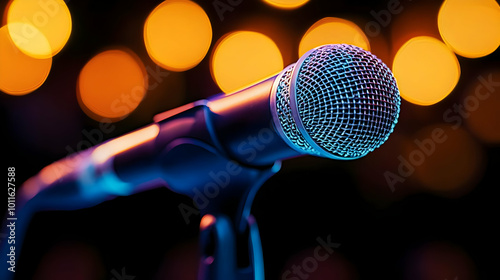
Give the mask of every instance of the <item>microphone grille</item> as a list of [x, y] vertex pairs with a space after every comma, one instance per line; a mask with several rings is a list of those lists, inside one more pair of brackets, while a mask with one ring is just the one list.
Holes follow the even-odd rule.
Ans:
[[292, 142], [295, 146], [300, 148], [302, 151], [313, 154], [317, 154], [313, 147], [302, 137], [298, 128], [294, 120], [293, 121], [292, 111], [290, 103], [290, 99], [291, 79], [295, 64], [292, 64], [283, 70], [282, 75], [278, 83], [276, 93], [276, 103], [277, 115], [283, 132], [288, 140]]
[[352, 159], [361, 157], [374, 150], [384, 143], [392, 132], [397, 121], [401, 101], [396, 81], [388, 67], [380, 60], [372, 54], [362, 49], [351, 45], [340, 44], [322, 46], [308, 52], [294, 65], [289, 66], [280, 74], [275, 93], [276, 114], [280, 129], [278, 129], [286, 141], [299, 151], [315, 155], [339, 159]]

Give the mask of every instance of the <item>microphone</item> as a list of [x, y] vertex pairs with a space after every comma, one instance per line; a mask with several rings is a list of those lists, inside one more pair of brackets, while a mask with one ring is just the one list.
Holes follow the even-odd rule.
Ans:
[[[50, 208], [57, 207], [72, 209], [96, 204], [115, 196], [132, 194], [157, 185], [160, 181], [174, 191], [192, 196], [192, 187], [183, 187], [197, 183], [193, 175], [198, 170], [210, 170], [212, 160], [203, 156], [198, 149], [184, 149], [187, 144], [199, 147], [230, 160], [236, 165], [257, 166], [268, 166], [281, 160], [304, 155], [310, 155], [341, 160], [357, 159], [376, 149], [386, 141], [397, 122], [401, 101], [396, 81], [389, 68], [379, 59], [369, 52], [352, 45], [339, 44], [317, 47], [304, 54], [296, 63], [289, 66], [275, 76], [240, 91], [228, 95], [220, 94], [205, 100], [197, 101], [157, 115], [153, 124], [107, 142], [45, 167], [38, 175], [28, 181], [22, 194], [28, 199], [42, 192], [51, 193], [43, 202]], [[49, 190], [61, 185], [74, 184], [73, 192], [68, 189], [62, 192]]]
[[[321, 46], [311, 50], [275, 76], [232, 94], [221, 94], [156, 115], [152, 124], [63, 159], [45, 167], [35, 176], [26, 181], [17, 194], [17, 208], [20, 216], [16, 234], [18, 242], [15, 248], [2, 244], [2, 255], [11, 256], [11, 261], [19, 251], [23, 234], [33, 213], [43, 210], [70, 210], [90, 207], [117, 196], [129, 195], [164, 184], [174, 192], [187, 195], [195, 200], [203, 192], [214, 201], [209, 205], [196, 205], [204, 213], [200, 231], [200, 238], [204, 248], [212, 248], [215, 241], [215, 251], [203, 257], [200, 268], [207, 279], [252, 279], [263, 279], [263, 264], [257, 227], [250, 213], [251, 204], [257, 190], [267, 179], [279, 170], [281, 160], [306, 155], [310, 155], [340, 160], [350, 160], [362, 157], [382, 145], [393, 131], [399, 115], [401, 101], [396, 81], [389, 68], [373, 54], [355, 46], [341, 44]], [[249, 257], [250, 270], [241, 270], [235, 262], [235, 247]], [[248, 246], [236, 247], [240, 238], [248, 242]]]

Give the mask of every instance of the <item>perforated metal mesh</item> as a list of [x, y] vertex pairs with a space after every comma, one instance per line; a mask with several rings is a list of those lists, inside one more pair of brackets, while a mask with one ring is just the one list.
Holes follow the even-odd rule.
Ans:
[[[394, 128], [399, 114], [400, 98], [396, 82], [388, 67], [380, 60], [370, 53], [357, 47], [349, 45], [327, 45], [313, 50], [301, 63], [299, 62], [293, 69], [286, 69], [278, 84], [276, 96], [276, 109], [283, 133], [298, 149], [307, 153], [346, 159], [362, 157], [384, 143]], [[297, 76], [294, 87], [290, 87], [293, 76]]]
[[312, 154], [318, 154], [318, 153], [302, 136], [296, 124], [293, 120], [290, 104], [290, 92], [291, 78], [295, 63], [283, 70], [283, 75], [278, 84], [277, 91], [276, 104], [278, 116], [279, 121], [283, 129], [286, 133], [287, 138], [293, 143], [295, 143], [299, 146], [305, 151]]

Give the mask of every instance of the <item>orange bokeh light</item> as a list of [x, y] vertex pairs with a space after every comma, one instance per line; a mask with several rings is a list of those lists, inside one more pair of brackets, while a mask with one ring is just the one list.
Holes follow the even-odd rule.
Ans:
[[168, 0], [163, 2], [154, 9], [148, 17], [144, 26], [144, 39], [147, 51], [152, 60], [163, 68], [173, 71], [184, 71], [192, 68], [201, 62], [208, 52], [212, 38], [212, 29], [210, 21], [204, 10], [194, 2], [185, 0]]
[[484, 162], [484, 157], [482, 149], [475, 139], [465, 129], [448, 124], [442, 123], [425, 127], [417, 132], [413, 137], [414, 141], [405, 147], [404, 156], [408, 170], [414, 169], [414, 174], [416, 178], [425, 189], [445, 195], [454, 196], [459, 196], [469, 191], [473, 186], [482, 173]]
[[77, 86], [78, 98], [81, 107], [89, 116], [99, 121], [105, 118], [115, 121], [122, 119], [135, 110], [142, 100], [148, 88], [148, 82], [146, 70], [142, 62], [132, 51], [123, 49], [115, 49], [102, 52], [93, 57], [83, 68], [80, 73]]
[[399, 86], [401, 97], [410, 102], [419, 105], [432, 105], [442, 100], [452, 92], [458, 82], [460, 75], [460, 65], [454, 53], [442, 42], [434, 38], [426, 36], [421, 36], [408, 40], [398, 51], [394, 59], [392, 69]]
[[497, 71], [486, 72], [479, 76], [467, 92], [460, 105], [459, 105], [464, 115], [463, 116], [458, 113], [454, 115], [456, 121], [461, 123], [461, 119], [465, 119], [467, 126], [472, 133], [484, 142], [493, 144], [496, 143], [500, 143], [500, 116], [498, 112], [500, 107], [500, 94], [497, 92], [500, 79], [500, 69], [495, 70]]
[[284, 9], [295, 9], [300, 7], [306, 4], [309, 0], [262, 0], [266, 3], [277, 8]]
[[306, 32], [302, 38], [299, 47], [299, 56], [301, 56], [311, 49], [326, 44], [347, 44], [354, 45], [369, 51], [370, 49], [370, 43], [363, 31], [354, 23], [344, 19], [332, 17], [328, 17], [320, 20], [313, 24]]
[[276, 74], [283, 69], [283, 59], [280, 51], [276, 44], [268, 37], [258, 32], [244, 31], [237, 31], [224, 36], [217, 45], [213, 53], [211, 60], [211, 72], [214, 79], [223, 92], [228, 93], [234, 92]]
[[26, 54], [35, 58], [46, 58], [51, 57], [60, 52], [67, 42], [70, 36], [72, 28], [72, 21], [70, 12], [64, 1], [60, 0], [49, 0], [45, 1], [31, 0], [15, 0], [8, 4], [7, 19], [7, 23], [22, 23], [21, 28], [14, 28], [9, 27], [9, 32], [12, 39], [18, 48]]
[[470, 58], [475, 58], [485, 56], [495, 51], [500, 46], [500, 8], [497, 2], [493, 0], [446, 0], [442, 5], [438, 17], [438, 24], [439, 30], [444, 41], [459, 55]]
[[204, 230], [208, 228], [208, 227], [213, 225], [216, 221], [216, 218], [212, 215], [208, 214], [203, 216], [200, 222], [200, 230]]
[[52, 58], [38, 59], [29, 56], [20, 51], [13, 43], [9, 34], [8, 28], [9, 24], [0, 28], [0, 90], [11, 95], [25, 95], [39, 88], [46, 80], [50, 71], [52, 63]]

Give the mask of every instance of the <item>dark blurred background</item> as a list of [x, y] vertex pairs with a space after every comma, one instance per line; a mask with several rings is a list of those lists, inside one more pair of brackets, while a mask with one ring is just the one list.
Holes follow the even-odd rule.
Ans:
[[[264, 256], [266, 279], [460, 279], [493, 279], [498, 277], [498, 204], [493, 190], [499, 186], [500, 148], [500, 114], [500, 54], [498, 50], [477, 59], [456, 55], [460, 66], [460, 79], [448, 96], [436, 104], [424, 106], [402, 100], [400, 119], [395, 131], [384, 145], [364, 158], [352, 162], [305, 157], [284, 161], [280, 172], [265, 183], [257, 195], [252, 210], [260, 228]], [[194, 216], [186, 223], [178, 208], [181, 203], [191, 205], [193, 201], [164, 187], [127, 197], [121, 197], [88, 209], [37, 213], [31, 223], [18, 264], [17, 279], [116, 279], [125, 274], [136, 279], [195, 279], [198, 259], [197, 239], [200, 216]], [[25, 181], [47, 165], [78, 150], [80, 145], [100, 124], [80, 107], [77, 95], [78, 76], [85, 64], [98, 53], [111, 48], [127, 48], [136, 54], [147, 69], [159, 69], [148, 55], [143, 38], [144, 23], [149, 14], [161, 1], [110, 0], [106, 1], [66, 0], [72, 19], [71, 37], [61, 52], [54, 56], [48, 79], [36, 90], [22, 97], [0, 92], [0, 108], [3, 143], [2, 164], [16, 167], [17, 182]], [[436, 21], [442, 1], [398, 1], [401, 11], [377, 22], [377, 16], [397, 2], [387, 0], [365, 1], [356, 0], [310, 1], [298, 9], [285, 10], [270, 6], [262, 1], [204, 1], [194, 1], [203, 8], [211, 22], [213, 35], [209, 51], [202, 61], [191, 69], [179, 72], [160, 70], [165, 75], [154, 89], [150, 88], [137, 108], [129, 115], [113, 123], [115, 129], [102, 135], [98, 142], [115, 137], [150, 123], [155, 114], [221, 92], [210, 71], [210, 58], [219, 39], [229, 32], [247, 30], [263, 33], [275, 41], [281, 52], [285, 66], [296, 61], [301, 38], [314, 23], [325, 17], [337, 17], [351, 21], [365, 31], [370, 22], [378, 23], [378, 29], [367, 35], [372, 52], [392, 68], [394, 56], [403, 43], [416, 36], [430, 36], [442, 41]], [[320, 245], [318, 238], [340, 244], [326, 261], [319, 261], [316, 269], [305, 276], [284, 273], [314, 255], [314, 248]], [[442, 143], [434, 142], [432, 152], [427, 155], [417, 143], [429, 143], [435, 129], [442, 130], [448, 139]], [[485, 80], [490, 82], [490, 96], [486, 101], [470, 98]], [[462, 115], [453, 109], [461, 105], [468, 111]], [[221, 17], [217, 7], [230, 7]], [[7, 1], [1, 1], [0, 10], [6, 9]], [[494, 36], [486, 30], [484, 36]]]

